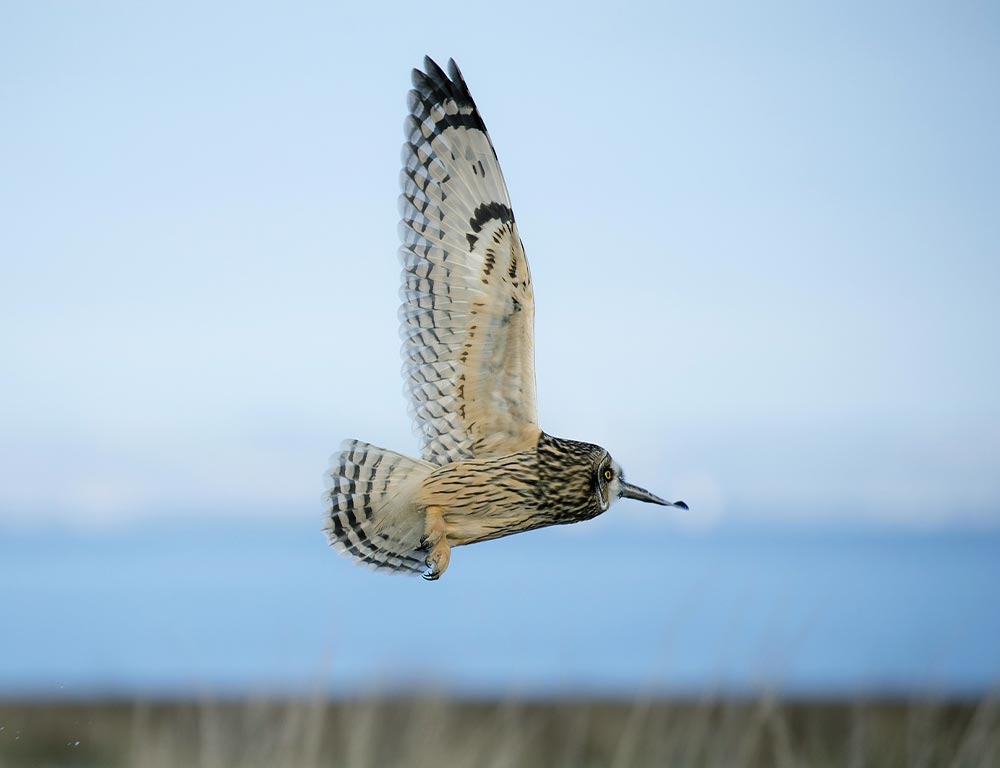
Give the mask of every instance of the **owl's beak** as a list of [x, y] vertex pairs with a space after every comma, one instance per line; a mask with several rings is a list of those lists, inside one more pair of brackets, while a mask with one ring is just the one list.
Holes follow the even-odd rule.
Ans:
[[666, 501], [645, 489], [630, 484], [626, 482], [622, 482], [621, 487], [621, 496], [625, 498], [629, 498], [665, 506], [671, 506], [687, 510], [689, 505], [682, 501], [670, 502]]

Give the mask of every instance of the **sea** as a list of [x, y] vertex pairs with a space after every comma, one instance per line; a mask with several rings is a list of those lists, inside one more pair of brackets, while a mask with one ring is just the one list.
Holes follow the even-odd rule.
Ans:
[[491, 697], [734, 695], [775, 694], [824, 697], [855, 695], [978, 697], [996, 691], [1000, 678], [1000, 532], [993, 530], [905, 530], [867, 526], [725, 523], [702, 531], [604, 522], [553, 528], [454, 550], [450, 568], [440, 581], [372, 572], [331, 551], [317, 520], [296, 515], [243, 518], [205, 514], [158, 518], [98, 528], [0, 525], [0, 698], [204, 697], [257, 695], [340, 696], [434, 693]]

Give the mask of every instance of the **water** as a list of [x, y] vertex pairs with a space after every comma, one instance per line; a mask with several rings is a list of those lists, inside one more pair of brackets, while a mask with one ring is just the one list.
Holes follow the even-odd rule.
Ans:
[[454, 551], [450, 571], [437, 583], [371, 573], [328, 550], [314, 520], [291, 517], [273, 521], [186, 520], [86, 533], [62, 529], [0, 530], [0, 696], [188, 695], [384, 691], [427, 688], [478, 694], [514, 695], [591, 693], [623, 695], [663, 692], [753, 692], [761, 689], [821, 695], [851, 692], [979, 694], [1000, 683], [1000, 532], [947, 533], [726, 527], [696, 534], [661, 525], [638, 528], [608, 519], [574, 527], [550, 529]]

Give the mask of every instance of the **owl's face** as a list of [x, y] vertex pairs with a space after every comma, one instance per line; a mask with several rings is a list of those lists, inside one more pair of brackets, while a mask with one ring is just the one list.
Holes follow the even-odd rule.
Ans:
[[606, 511], [614, 501], [620, 498], [629, 498], [665, 506], [673, 506], [687, 510], [687, 506], [683, 501], [669, 502], [664, 500], [645, 489], [626, 482], [622, 468], [605, 450], [603, 455], [595, 465], [594, 492], [601, 511]]
[[622, 493], [623, 474], [621, 468], [605, 450], [604, 455], [594, 468], [595, 475], [594, 480], [594, 491], [596, 495], [598, 504], [602, 512], [607, 510], [611, 506], [612, 502], [620, 497]]

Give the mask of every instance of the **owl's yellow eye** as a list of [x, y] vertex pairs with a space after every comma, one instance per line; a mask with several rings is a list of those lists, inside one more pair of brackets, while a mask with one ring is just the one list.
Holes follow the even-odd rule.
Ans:
[[613, 476], [612, 469], [608, 468], [604, 470], [604, 479], [607, 481], [611, 481]]

